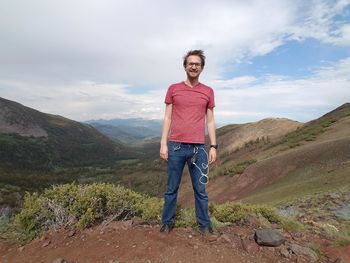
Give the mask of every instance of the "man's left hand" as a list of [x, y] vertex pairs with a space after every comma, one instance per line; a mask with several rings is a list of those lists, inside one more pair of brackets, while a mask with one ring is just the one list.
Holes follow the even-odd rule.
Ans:
[[209, 164], [210, 164], [216, 161], [217, 150], [215, 148], [211, 147], [208, 154], [209, 160]]

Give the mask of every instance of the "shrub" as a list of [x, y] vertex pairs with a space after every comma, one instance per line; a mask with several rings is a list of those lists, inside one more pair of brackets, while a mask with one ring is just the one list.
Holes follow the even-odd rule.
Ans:
[[275, 208], [270, 207], [262, 205], [258, 206], [252, 206], [252, 210], [257, 214], [260, 214], [270, 222], [273, 223], [278, 223], [282, 221], [282, 217], [278, 214]]
[[246, 219], [250, 211], [249, 206], [241, 204], [241, 203], [228, 202], [223, 204], [222, 204], [215, 207], [214, 212], [213, 214], [216, 219], [222, 222], [230, 222], [232, 223], [241, 221]]
[[196, 220], [195, 212], [194, 209], [186, 208], [182, 209], [178, 209], [176, 217], [176, 227], [185, 227], [189, 226], [190, 227], [194, 227], [197, 225]]
[[146, 220], [154, 219], [159, 220], [163, 202], [158, 199], [139, 194], [123, 187], [104, 183], [98, 184], [94, 183], [89, 185], [82, 185], [68, 184], [54, 187], [45, 190], [42, 194], [34, 193], [25, 195], [23, 208], [20, 213], [14, 217], [13, 224], [17, 230], [30, 239], [36, 236], [41, 230], [51, 228], [56, 228], [64, 226], [75, 228], [83, 228], [88, 227], [108, 217], [112, 217], [117, 220], [126, 219], [135, 216], [139, 216]]
[[242, 174], [248, 166], [256, 162], [256, 160], [255, 160], [251, 159], [253, 160], [249, 160], [243, 161], [241, 162], [228, 167], [225, 167], [223, 173], [223, 175], [229, 175]]

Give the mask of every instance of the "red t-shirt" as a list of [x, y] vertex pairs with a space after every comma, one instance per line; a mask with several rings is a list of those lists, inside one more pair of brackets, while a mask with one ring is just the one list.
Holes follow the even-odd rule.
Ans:
[[205, 144], [205, 121], [206, 113], [208, 108], [214, 108], [215, 106], [213, 89], [201, 83], [199, 83], [192, 88], [183, 82], [182, 82], [171, 85], [168, 89], [165, 100], [165, 104], [172, 104], [172, 115], [169, 140], [179, 142]]

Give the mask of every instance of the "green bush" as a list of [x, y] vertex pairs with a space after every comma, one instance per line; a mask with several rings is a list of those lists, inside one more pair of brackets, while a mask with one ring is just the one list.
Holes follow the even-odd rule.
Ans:
[[248, 217], [249, 213], [251, 210], [249, 206], [241, 204], [241, 203], [228, 202], [223, 204], [222, 204], [215, 207], [213, 215], [216, 219], [222, 222], [229, 222], [233, 223], [238, 222], [244, 220]]
[[242, 162], [235, 164], [231, 166], [225, 167], [223, 171], [222, 170], [220, 175], [230, 175], [232, 176], [236, 174], [242, 174], [248, 166], [256, 162], [257, 161], [252, 159], [250, 160], [242, 161]]
[[195, 212], [194, 209], [186, 208], [184, 209], [178, 209], [176, 215], [176, 227], [185, 227], [189, 226], [190, 227], [194, 227], [197, 225], [196, 220]]
[[278, 214], [274, 208], [263, 205], [258, 205], [260, 206], [252, 206], [252, 209], [254, 213], [258, 215], [260, 214], [270, 222], [273, 223], [277, 223], [282, 222], [282, 217]]
[[62, 227], [83, 228], [88, 227], [109, 217], [113, 217], [117, 220], [127, 219], [134, 216], [138, 216], [145, 220], [160, 220], [160, 214], [162, 207], [162, 201], [156, 198], [151, 198], [145, 195], [139, 194], [123, 187], [104, 183], [98, 184], [94, 183], [89, 185], [82, 185], [68, 184], [54, 187], [45, 190], [42, 194], [34, 193], [25, 195], [23, 209], [14, 217], [13, 224], [17, 230], [29, 238], [35, 237], [38, 233], [44, 229]]
[[247, 219], [249, 215], [255, 215], [259, 219], [267, 220], [270, 223], [283, 223], [284, 218], [278, 214], [275, 208], [270, 207], [263, 205], [252, 205], [235, 202], [228, 202], [223, 204], [215, 206], [212, 214], [215, 218], [221, 222], [227, 222], [234, 223], [243, 222]]

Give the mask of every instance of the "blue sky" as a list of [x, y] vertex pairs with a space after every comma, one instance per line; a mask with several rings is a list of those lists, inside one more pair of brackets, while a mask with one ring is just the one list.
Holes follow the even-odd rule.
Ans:
[[283, 45], [278, 47], [274, 50], [266, 55], [255, 57], [248, 63], [239, 64], [235, 70], [228, 73], [226, 77], [231, 77], [249, 74], [260, 76], [268, 74], [281, 75], [287, 76], [295, 79], [300, 78], [304, 78], [311, 75], [316, 68], [329, 65], [329, 63], [336, 62], [343, 58], [350, 57], [350, 48], [343, 46], [335, 46], [320, 42], [314, 39], [307, 39], [303, 41], [290, 41]]
[[189, 49], [203, 49], [208, 58], [200, 80], [214, 89], [216, 101], [215, 118], [219, 124], [250, 122], [272, 117], [283, 117], [304, 122], [317, 118], [346, 102], [350, 102], [350, 0], [259, 0], [243, 1], [239, 0], [147, 1], [134, 0], [126, 1], [105, 0], [101, 1], [64, 0], [52, 2], [41, 0], [3, 0], [0, 5], [0, 96], [48, 113], [57, 114], [79, 121], [94, 119], [131, 118], [162, 119], [164, 112], [164, 98], [168, 85], [184, 80], [185, 74], [182, 65], [182, 57]]

